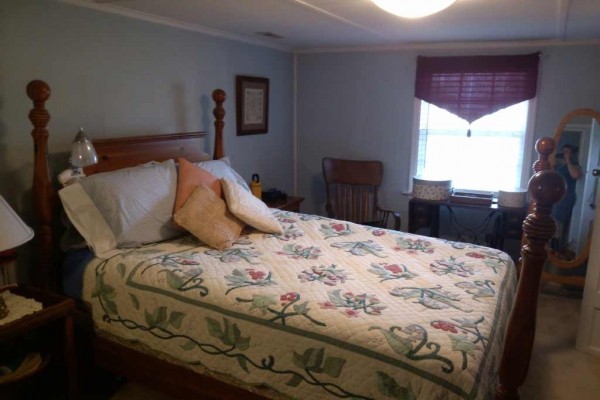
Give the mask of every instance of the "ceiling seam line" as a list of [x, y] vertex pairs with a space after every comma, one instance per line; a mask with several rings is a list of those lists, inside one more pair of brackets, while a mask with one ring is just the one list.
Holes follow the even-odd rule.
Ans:
[[329, 17], [330, 18], [358, 28], [368, 32], [377, 36], [383, 39], [387, 39], [385, 36], [378, 32], [372, 30], [362, 25], [356, 23], [345, 18], [323, 9], [308, 3], [302, 0], [287, 0], [298, 5], [312, 10], [318, 13]]
[[558, 0], [557, 21], [556, 32], [558, 40], [566, 40], [567, 28], [568, 22], [568, 18], [571, 5], [571, 0]]

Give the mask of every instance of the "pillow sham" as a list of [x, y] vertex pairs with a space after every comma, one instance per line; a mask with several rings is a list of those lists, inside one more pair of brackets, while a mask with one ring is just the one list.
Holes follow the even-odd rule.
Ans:
[[228, 157], [224, 157], [218, 160], [204, 161], [195, 164], [211, 173], [219, 178], [227, 178], [235, 181], [239, 184], [245, 189], [250, 192], [250, 188], [246, 182], [231, 166], [230, 161]]
[[242, 231], [244, 224], [229, 211], [224, 201], [213, 192], [208, 186], [201, 184], [195, 188], [182, 207], [175, 213], [174, 218], [175, 222], [186, 229], [201, 241], [211, 247], [218, 249], [224, 249], [231, 246], [239, 237]]
[[214, 191], [218, 197], [222, 197], [221, 183], [216, 176], [202, 168], [190, 162], [184, 158], [178, 158], [178, 164], [179, 168], [178, 173], [176, 195], [174, 204], [173, 213], [180, 209], [193, 191], [199, 185], [204, 184]]
[[112, 231], [101, 214], [80, 183], [74, 183], [58, 191], [65, 213], [73, 225], [85, 240], [96, 256], [105, 259], [111, 257], [121, 252], [117, 248], [117, 241]]
[[227, 205], [232, 214], [250, 226], [266, 233], [283, 234], [283, 230], [280, 224], [266, 204], [256, 197], [250, 192], [247, 191], [236, 182], [227, 178], [222, 178], [221, 182]]
[[135, 247], [145, 244], [166, 240], [181, 235], [182, 231], [175, 227], [172, 220], [172, 212], [176, 194], [177, 176], [175, 163], [172, 159], [161, 163], [149, 163], [134, 167], [126, 168], [110, 172], [100, 173], [81, 179], [79, 182], [106, 222], [116, 239], [117, 247]]

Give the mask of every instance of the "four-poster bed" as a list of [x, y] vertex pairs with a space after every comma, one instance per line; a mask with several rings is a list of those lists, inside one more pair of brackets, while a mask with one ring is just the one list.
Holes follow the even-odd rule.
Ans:
[[[440, 390], [447, 390], [444, 398], [488, 398], [494, 389], [496, 366], [501, 357], [496, 400], [518, 399], [518, 389], [524, 381], [533, 343], [540, 274], [546, 255], [545, 246], [555, 227], [549, 211], [565, 190], [559, 175], [549, 171], [537, 173], [528, 184], [533, 207], [523, 226], [525, 238], [520, 276], [513, 303], [515, 280], [514, 265], [507, 255], [489, 249], [356, 225], [321, 217], [285, 212], [274, 213], [285, 228], [284, 236], [250, 233], [234, 244], [237, 253], [224, 254], [204, 247], [184, 251], [168, 242], [118, 255], [123, 259], [137, 256], [135, 268], [110, 259], [89, 266], [84, 279], [90, 289], [84, 300], [93, 307], [94, 323], [105, 332], [92, 335], [92, 346], [96, 365], [178, 396], [200, 396], [204, 399], [345, 397], [364, 398], [429, 398]], [[26, 90], [35, 105], [29, 116], [34, 126], [35, 169], [33, 187], [38, 224], [37, 229], [39, 263], [31, 279], [39, 285], [57, 287], [56, 235], [54, 231], [57, 197], [48, 169], [47, 146], [49, 113], [44, 109], [51, 90], [43, 81], [31, 81]], [[99, 140], [99, 164], [85, 170], [89, 175], [144, 163], [184, 157], [193, 162], [203, 159], [194, 149], [201, 147], [187, 134]], [[214, 160], [223, 158], [224, 91], [213, 91], [215, 126]], [[175, 307], [190, 314], [206, 311], [204, 333], [196, 337], [176, 331], [191, 318]], [[441, 311], [456, 318], [444, 320], [438, 317], [422, 322], [405, 323], [398, 318], [405, 307], [417, 307], [416, 316]], [[547, 170], [552, 141], [544, 139], [536, 144], [540, 155], [535, 170]], [[282, 269], [292, 269], [290, 276], [304, 286], [285, 286], [275, 297], [264, 291], [279, 287], [275, 280], [284, 279]], [[295, 346], [290, 364], [274, 357], [279, 341]], [[144, 274], [158, 264], [162, 265], [156, 287], [147, 287]], [[219, 354], [232, 359], [235, 372], [211, 361]], [[181, 272], [194, 275], [194, 292], [181, 283]], [[340, 317], [343, 321], [333, 334], [323, 329]], [[152, 348], [150, 352], [116, 337], [120, 335]], [[159, 350], [153, 345], [178, 340], [176, 347]], [[166, 296], [142, 301], [147, 292], [161, 292]], [[325, 293], [325, 301], [308, 303], [310, 296]], [[271, 246], [282, 250], [275, 252], [276, 262], [266, 258]], [[250, 372], [268, 374], [261, 378], [244, 380]], [[387, 289], [376, 296], [369, 293], [379, 284]], [[462, 296], [442, 289], [442, 285], [462, 290]], [[178, 362], [165, 355], [184, 351]], [[144, 258], [142, 252], [152, 253], [152, 260], [161, 259], [163, 264]], [[354, 260], [374, 260], [354, 267]], [[129, 316], [142, 311], [141, 322]], [[121, 295], [128, 300], [118, 304], [113, 300]], [[212, 281], [224, 276], [222, 288]], [[306, 261], [308, 269], [292, 270]], [[176, 297], [187, 305], [169, 303]], [[309, 284], [315, 293], [301, 291]], [[189, 246], [191, 239], [175, 239]], [[363, 318], [368, 329], [356, 324]], [[264, 351], [257, 358], [250, 351]], [[123, 288], [115, 286], [126, 277]], [[366, 387], [351, 385], [366, 382]], [[214, 294], [223, 291], [222, 299]]]

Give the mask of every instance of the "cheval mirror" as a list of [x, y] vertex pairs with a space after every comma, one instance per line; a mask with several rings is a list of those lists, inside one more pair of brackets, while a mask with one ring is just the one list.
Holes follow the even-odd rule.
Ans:
[[557, 227], [556, 232], [549, 245], [547, 267], [542, 276], [542, 281], [584, 287], [597, 199], [600, 194], [598, 178], [600, 171], [600, 112], [581, 108], [566, 114], [559, 123], [554, 135], [556, 148], [549, 158], [550, 164], [565, 180], [567, 190], [562, 200], [554, 206], [553, 214]]

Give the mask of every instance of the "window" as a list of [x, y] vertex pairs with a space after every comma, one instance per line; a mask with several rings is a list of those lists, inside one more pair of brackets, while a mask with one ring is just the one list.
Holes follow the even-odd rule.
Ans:
[[[451, 113], [430, 103], [420, 100], [420, 111], [416, 141], [416, 158], [413, 162], [415, 174], [435, 179], [452, 179], [454, 187], [458, 189], [490, 191], [521, 187], [526, 183], [521, 181], [523, 176], [528, 176], [530, 160], [529, 152], [525, 152], [525, 148], [530, 148], [531, 138], [526, 132], [533, 101], [525, 101], [503, 109], [474, 121], [471, 125], [466, 121]], [[466, 136], [470, 128], [471, 133], [470, 137]]]
[[418, 56], [415, 85], [418, 114], [415, 119], [415, 139], [413, 143], [413, 172], [428, 179], [452, 179], [454, 187], [458, 189], [493, 191], [523, 186], [523, 177], [528, 175], [530, 139], [528, 124], [535, 100], [537, 85], [539, 53], [522, 55], [431, 57]]

